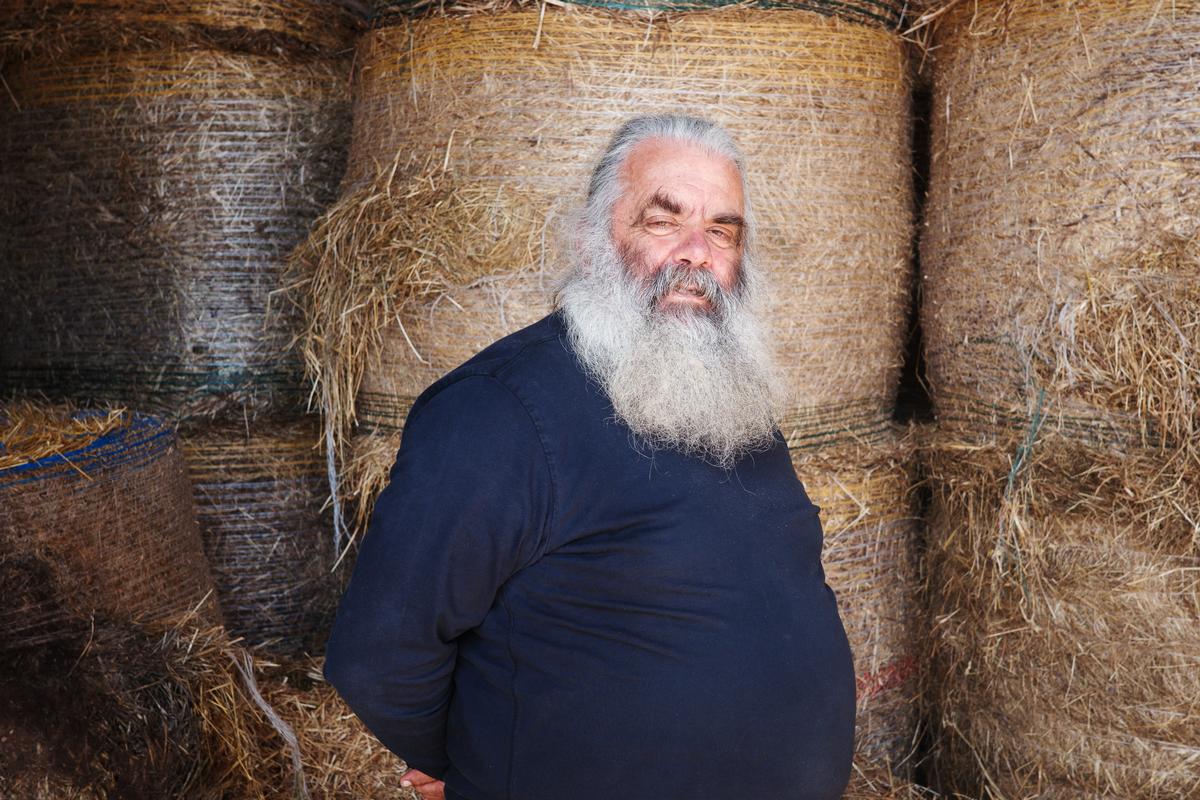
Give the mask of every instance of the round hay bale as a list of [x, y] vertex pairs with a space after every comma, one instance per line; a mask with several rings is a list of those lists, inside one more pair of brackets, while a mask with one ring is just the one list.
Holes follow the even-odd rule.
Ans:
[[1195, 520], [1200, 518], [1200, 473], [1172, 474], [1158, 453], [1121, 453], [1054, 433], [1034, 442], [1015, 437], [974, 445], [939, 436], [926, 456], [933, 496], [929, 592], [937, 625], [927, 693], [940, 731], [936, 739], [936, 767], [946, 788], [988, 798], [1063, 797], [1181, 798], [1200, 793], [1200, 669], [1200, 547]]
[[3, 71], [7, 91], [0, 95], [0, 242], [0, 382], [56, 396], [128, 404], [174, 416], [260, 411], [267, 407], [299, 407], [303, 399], [301, 365], [287, 350], [297, 324], [289, 305], [273, 299], [287, 254], [330, 200], [343, 167], [347, 65], [331, 59], [265, 55], [151, 41], [113, 52], [70, 51], [16, 62]]
[[331, 571], [334, 560], [327, 517], [321, 510], [328, 491], [324, 456], [313, 445], [321, 439], [315, 419], [289, 422], [261, 422], [250, 429], [231, 423], [180, 431], [181, 446], [191, 478], [199, 524], [226, 625], [231, 634], [268, 653], [291, 656], [322, 651], [341, 589]]
[[[587, 7], [626, 11], [664, 12], [669, 11], [694, 11], [719, 8], [734, 5], [767, 9], [779, 9], [806, 10], [855, 22], [891, 29], [900, 29], [911, 4], [902, 0], [752, 0], [748, 2], [744, 0], [567, 0], [572, 4]], [[529, 0], [451, 0], [372, 0], [372, 19], [377, 26], [396, 24], [406, 16], [431, 13], [460, 15], [537, 5]]]
[[[370, 374], [381, 370], [379, 352], [401, 353], [410, 347], [406, 321], [423, 315], [404, 306], [497, 278], [515, 283], [525, 274], [539, 288], [562, 261], [550, 244], [563, 213], [582, 201], [588, 171], [619, 124], [634, 113], [696, 112], [725, 124], [747, 153], [759, 231], [758, 252], [775, 300], [770, 319], [796, 398], [783, 427], [795, 447], [886, 437], [902, 354], [910, 277], [911, 191], [908, 160], [908, 85], [904, 45], [894, 34], [805, 11], [732, 9], [654, 18], [568, 7], [425, 18], [371, 31], [359, 41], [353, 146], [342, 198], [297, 257], [309, 327], [303, 336], [308, 366], [340, 443], [355, 420], [364, 425], [402, 420], [417, 381]], [[518, 327], [517, 315], [488, 326], [488, 336], [463, 332], [464, 339], [480, 344]], [[418, 371], [433, 377], [457, 363], [449, 360]], [[360, 413], [354, 398], [366, 386], [369, 412]], [[454, 341], [446, 352], [471, 353]]]
[[109, 47], [118, 42], [127, 42], [147, 31], [159, 36], [170, 32], [189, 39], [204, 37], [212, 42], [266, 51], [280, 49], [338, 50], [349, 46], [365, 11], [358, 3], [340, 0], [331, 3], [314, 0], [7, 0], [0, 9], [0, 51], [24, 56], [42, 50], [90, 41], [96, 46]]
[[1200, 161], [1196, 157], [1196, 80], [1191, 65], [1200, 54], [1200, 5], [1149, 0], [1010, 0], [947, 7], [934, 23], [933, 148], [926, 231], [920, 248], [924, 275], [922, 321], [930, 383], [940, 423], [983, 435], [993, 428], [1021, 429], [1035, 413], [1047, 412], [1047, 425], [1099, 443], [1191, 442], [1200, 428], [1195, 389], [1200, 379]]
[[218, 617], [211, 578], [196, 525], [189, 482], [172, 429], [156, 418], [129, 413], [77, 412], [15, 404], [0, 411], [0, 570], [6, 601], [0, 612], [0, 650], [38, 645], [72, 635], [94, 612], [119, 620], [155, 620], [200, 608], [213, 618]]
[[858, 688], [858, 711], [856, 737], [856, 764], [859, 770], [908, 777], [912, 766], [909, 759], [917, 743], [916, 702], [925, 636], [916, 623], [920, 617], [916, 548], [919, 523], [913, 500], [912, 441], [906, 437], [867, 447], [843, 447], [812, 453], [794, 452], [793, 462], [811, 500], [820, 508], [825, 541], [822, 559], [827, 582], [837, 595], [840, 613], [854, 654]]
[[541, 273], [503, 276], [481, 280], [472, 286], [452, 289], [443, 296], [427, 304], [407, 306], [384, 333], [377, 364], [365, 373], [358, 397], [359, 424], [362, 428], [388, 433], [402, 430], [408, 410], [423, 390], [443, 375], [498, 339], [538, 320], [550, 310], [554, 278]]

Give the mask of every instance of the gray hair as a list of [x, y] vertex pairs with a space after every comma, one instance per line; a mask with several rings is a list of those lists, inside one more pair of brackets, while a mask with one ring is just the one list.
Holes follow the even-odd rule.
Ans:
[[621, 170], [629, 156], [638, 145], [651, 140], [666, 139], [696, 145], [712, 154], [726, 158], [734, 164], [741, 179], [744, 201], [745, 229], [743, 233], [743, 251], [749, 251], [753, 238], [754, 227], [749, 194], [747, 190], [744, 157], [728, 132], [716, 123], [698, 117], [666, 114], [635, 117], [626, 121], [614, 135], [591, 175], [582, 222], [592, 233], [609, 232], [612, 212], [624, 189], [621, 180]]

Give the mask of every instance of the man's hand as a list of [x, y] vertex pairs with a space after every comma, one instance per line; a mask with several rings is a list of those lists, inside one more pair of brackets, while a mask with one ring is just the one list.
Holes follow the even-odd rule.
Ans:
[[401, 787], [410, 787], [417, 791], [422, 800], [444, 800], [444, 782], [412, 768], [403, 773]]

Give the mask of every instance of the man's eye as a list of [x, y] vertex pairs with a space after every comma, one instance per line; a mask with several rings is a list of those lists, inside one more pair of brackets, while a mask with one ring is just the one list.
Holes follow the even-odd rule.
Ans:
[[732, 232], [723, 228], [714, 228], [709, 230], [710, 235], [720, 243], [732, 243], [734, 240], [734, 236]]
[[645, 226], [649, 229], [655, 231], [668, 231], [673, 229], [675, 225], [673, 221], [660, 219], [658, 220], [650, 220], [645, 223]]

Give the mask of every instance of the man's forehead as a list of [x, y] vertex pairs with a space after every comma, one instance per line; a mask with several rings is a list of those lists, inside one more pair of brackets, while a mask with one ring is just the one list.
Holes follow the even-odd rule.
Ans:
[[697, 189], [722, 195], [726, 202], [735, 204], [739, 209], [743, 202], [742, 179], [738, 167], [731, 159], [694, 143], [665, 139], [651, 139], [636, 146], [630, 153], [623, 166], [625, 189], [634, 194], [639, 205], [654, 202], [669, 209], [673, 205], [686, 205], [688, 189]]

